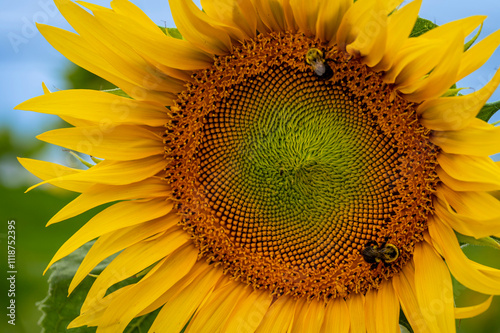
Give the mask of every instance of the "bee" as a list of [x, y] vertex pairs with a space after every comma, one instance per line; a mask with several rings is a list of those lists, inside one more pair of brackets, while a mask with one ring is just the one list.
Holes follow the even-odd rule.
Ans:
[[314, 72], [319, 78], [327, 80], [333, 76], [333, 71], [326, 61], [326, 60], [322, 51], [316, 48], [310, 48], [307, 52], [305, 58], [306, 63], [311, 66]]
[[386, 242], [382, 246], [378, 246], [376, 242], [371, 242], [360, 252], [366, 262], [373, 264], [371, 268], [375, 268], [381, 262], [388, 264], [394, 262], [398, 258], [400, 253], [398, 248], [394, 245]]

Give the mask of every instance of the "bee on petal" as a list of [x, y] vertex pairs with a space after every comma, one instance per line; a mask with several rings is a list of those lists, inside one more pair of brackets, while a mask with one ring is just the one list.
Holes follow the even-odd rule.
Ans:
[[305, 58], [307, 64], [311, 66], [314, 72], [319, 78], [327, 80], [333, 76], [333, 71], [326, 61], [326, 60], [322, 51], [316, 48], [312, 48], [307, 51]]

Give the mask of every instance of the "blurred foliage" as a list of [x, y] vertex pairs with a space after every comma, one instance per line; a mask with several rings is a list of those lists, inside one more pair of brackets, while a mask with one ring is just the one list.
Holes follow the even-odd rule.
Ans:
[[16, 148], [15, 152], [23, 155], [24, 156], [33, 156], [44, 149], [45, 143], [37, 140], [33, 140], [33, 144], [25, 145], [18, 144], [14, 139], [13, 131], [8, 127], [0, 128], [0, 158], [7, 156], [14, 156], [14, 147]]
[[[17, 272], [16, 279], [16, 326], [9, 325], [1, 332], [14, 333], [26, 333], [41, 332], [37, 324], [41, 315], [35, 304], [44, 298], [47, 292], [47, 278], [42, 275], [43, 271], [50, 260], [60, 246], [89, 219], [93, 212], [87, 213], [80, 216], [46, 228], [45, 224], [53, 215], [76, 195], [60, 191], [54, 188], [46, 186], [42, 189], [36, 189], [28, 193], [23, 193], [26, 188], [6, 188], [0, 185], [0, 197], [4, 219], [0, 232], [2, 236], [2, 247], [4, 247], [5, 235], [7, 231], [7, 220], [16, 220], [16, 268]], [[0, 283], [2, 291], [7, 290], [6, 270], [3, 270], [3, 277]], [[2, 308], [5, 309], [8, 301], [7, 297], [2, 296]], [[2, 251], [2, 263], [7, 262], [7, 251]]]
[[106, 90], [116, 88], [116, 86], [103, 79], [96, 75], [78, 66], [72, 66], [67, 69], [65, 76], [69, 84], [70, 88], [87, 89], [102, 90]]

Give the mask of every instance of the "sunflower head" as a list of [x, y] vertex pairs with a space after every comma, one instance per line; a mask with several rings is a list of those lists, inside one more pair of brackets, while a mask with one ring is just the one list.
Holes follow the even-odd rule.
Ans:
[[[196, 73], [195, 82], [187, 87], [171, 109], [175, 115], [165, 137], [168, 152], [173, 158], [167, 169], [167, 178], [177, 200], [182, 223], [209, 262], [220, 263], [228, 273], [256, 287], [269, 289], [273, 295], [291, 295], [324, 299], [368, 291], [399, 271], [411, 257], [414, 245], [423, 239], [427, 217], [432, 209], [432, 196], [437, 184], [436, 165], [437, 147], [429, 141], [430, 131], [419, 124], [415, 104], [398, 97], [380, 75], [339, 49], [305, 36], [285, 32], [261, 34], [229, 55], [216, 58], [214, 67]], [[402, 252], [398, 262], [373, 268], [360, 254], [371, 242], [383, 243], [389, 241]], [[327, 81], [318, 74], [318, 61], [328, 67], [332, 75]]]
[[[112, 10], [82, 2], [83, 8], [67, 0], [57, 0], [57, 5], [79, 34], [39, 25], [46, 38], [71, 60], [119, 86], [128, 97], [97, 91], [77, 90], [49, 93], [19, 105], [23, 109], [57, 114], [75, 127], [47, 132], [40, 139], [104, 159], [84, 172], [23, 158], [23, 165], [49, 183], [82, 193], [50, 221], [57, 222], [104, 203], [117, 202], [96, 215], [61, 248], [51, 263], [60, 259], [92, 239], [98, 238], [73, 279], [71, 290], [106, 256], [122, 251], [97, 278], [72, 326], [98, 326], [98, 332], [121, 332], [131, 319], [161, 308], [150, 332], [177, 332], [186, 326], [186, 332], [397, 332], [400, 306], [415, 332], [454, 332], [454, 319], [475, 315], [488, 307], [491, 298], [479, 306], [462, 309], [454, 308], [450, 273], [467, 287], [488, 294], [499, 294], [500, 272], [465, 258], [453, 231], [476, 238], [500, 234], [499, 201], [489, 193], [500, 189], [500, 169], [488, 156], [498, 151], [498, 129], [475, 117], [500, 82], [498, 72], [482, 90], [459, 97], [447, 92], [458, 81], [482, 65], [500, 42], [498, 31], [464, 52], [465, 38], [485, 20], [477, 16], [445, 24], [417, 37], [410, 37], [421, 1], [417, 0], [401, 8], [401, 1], [351, 0], [330, 1], [276, 0], [202, 1], [203, 12], [190, 1], [170, 0], [172, 12], [182, 40], [165, 34], [136, 7], [125, 0], [113, 0]], [[144, 270], [148, 273], [136, 283], [109, 293], [110, 286]], [[88, 134], [96, 131], [101, 139], [89, 141]], [[442, 311], [432, 310], [435, 301], [442, 305]]]

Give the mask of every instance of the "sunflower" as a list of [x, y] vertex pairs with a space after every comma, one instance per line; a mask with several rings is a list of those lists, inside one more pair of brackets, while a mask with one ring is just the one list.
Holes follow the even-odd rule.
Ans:
[[[443, 25], [416, 37], [410, 37], [422, 0], [416, 0], [401, 8], [401, 1], [353, 0], [202, 0], [203, 11], [189, 0], [169, 0], [180, 39], [155, 25], [143, 12], [126, 0], [113, 0], [110, 9], [79, 1], [57, 0], [56, 5], [78, 34], [39, 24], [39, 29], [48, 41], [71, 61], [117, 85], [127, 96], [102, 91], [76, 90], [49, 92], [18, 105], [19, 109], [58, 115], [73, 127], [45, 132], [38, 139], [103, 159], [85, 171], [46, 162], [20, 158], [22, 165], [45, 182], [81, 194], [50, 219], [49, 224], [62, 221], [105, 203], [114, 203], [93, 217], [58, 250], [49, 266], [93, 239], [97, 239], [73, 278], [70, 293], [102, 259], [120, 253], [94, 281], [79, 315], [68, 327], [97, 326], [97, 332], [121, 332], [132, 319], [161, 308], [149, 332], [234, 332], [399, 332], [400, 308], [416, 332], [455, 332], [455, 319], [474, 316], [487, 309], [491, 301], [464, 308], [455, 308], [451, 276], [472, 290], [489, 295], [500, 294], [500, 271], [469, 260], [460, 248], [456, 233], [479, 239], [500, 234], [500, 202], [495, 196], [500, 187], [500, 167], [488, 157], [500, 151], [500, 129], [475, 117], [500, 82], [500, 71], [481, 90], [465, 95], [453, 94], [453, 84], [478, 69], [500, 44], [500, 31], [464, 51], [464, 41], [486, 18], [478, 15]], [[108, 287], [139, 273], [143, 278], [109, 294]]]

